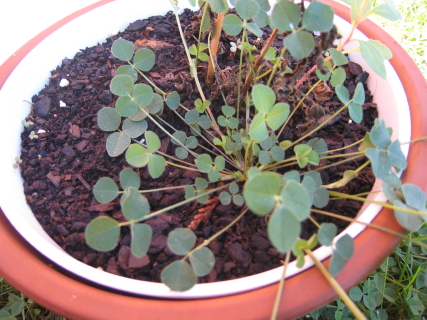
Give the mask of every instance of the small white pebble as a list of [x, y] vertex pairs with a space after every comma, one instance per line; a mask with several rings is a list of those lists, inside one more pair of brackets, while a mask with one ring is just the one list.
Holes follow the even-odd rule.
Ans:
[[59, 106], [62, 107], [66, 107], [67, 106], [63, 101], [59, 101]]
[[46, 133], [46, 131], [42, 129], [40, 129], [36, 132], [39, 134], [40, 133]]
[[350, 124], [353, 122], [350, 118], [348, 122]]
[[140, 143], [144, 143], [145, 141], [144, 137], [143, 139], [140, 140]]
[[62, 80], [61, 78], [60, 84], [59, 82], [60, 87], [65, 87], [69, 85], [70, 83], [68, 80], [63, 78]]

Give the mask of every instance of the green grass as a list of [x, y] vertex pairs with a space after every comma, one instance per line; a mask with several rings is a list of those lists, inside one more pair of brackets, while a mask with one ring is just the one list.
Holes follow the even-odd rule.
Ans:
[[[406, 319], [410, 320], [426, 318], [427, 296], [427, 275], [426, 271], [427, 259], [427, 251], [403, 241], [401, 244], [379, 268], [359, 285], [358, 289], [354, 289], [350, 292], [353, 299], [357, 301], [358, 306], [366, 313], [368, 318], [385, 319]], [[394, 23], [381, 18], [373, 18], [375, 22], [382, 27], [400, 43], [415, 61], [427, 80], [427, 0], [396, 0], [403, 19]], [[34, 319], [61, 320], [65, 319], [38, 305], [14, 289], [4, 280], [0, 276], [0, 320], [5, 319], [6, 311], [15, 315], [6, 319]], [[336, 302], [311, 315], [316, 319], [353, 319], [341, 301], [337, 300]], [[411, 236], [427, 243], [427, 227]]]

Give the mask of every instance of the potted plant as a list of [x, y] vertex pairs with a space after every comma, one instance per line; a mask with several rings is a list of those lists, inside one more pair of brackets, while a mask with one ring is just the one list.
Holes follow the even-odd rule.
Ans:
[[[221, 302], [225, 302], [225, 305], [228, 306], [233, 305], [241, 307], [245, 304], [239, 304], [241, 303], [236, 300], [239, 296], [240, 298], [244, 297], [247, 299], [255, 299], [255, 293], [251, 293], [244, 293], [236, 296], [232, 296], [228, 298], [224, 298], [210, 299], [212, 301], [206, 300], [202, 300], [207, 302], [206, 306], [201, 307], [200, 312], [203, 308], [205, 312], [206, 310], [205, 308], [211, 305], [213, 306], [215, 302], [215, 300], [221, 300]], [[347, 270], [352, 268], [350, 267], [353, 262], [359, 260], [359, 264], [363, 262], [359, 259], [360, 255], [364, 255], [363, 250], [364, 249], [358, 249], [357, 245], [356, 247], [356, 251], [355, 253], [357, 258], [353, 258], [348, 262], [346, 267], [344, 267], [343, 273], [341, 273], [339, 277], [346, 277], [345, 273], [347, 267]], [[125, 305], [129, 307], [131, 303], [135, 303], [140, 306], [143, 307], [142, 305], [147, 306], [144, 299], [143, 299], [130, 298], [125, 300], [128, 302], [124, 302], [124, 299], [119, 299], [123, 306]], [[183, 309], [188, 308], [188, 304], [184, 301], [169, 301], [168, 303], [170, 304], [171, 308], [185, 308]], [[286, 280], [286, 287], [295, 285], [296, 283], [302, 281], [297, 279], [300, 277], [298, 276], [293, 277], [293, 278]], [[258, 85], [257, 89], [254, 90], [262, 92], [260, 96], [264, 97], [264, 96], [270, 94], [268, 93], [264, 93], [268, 91], [264, 86]], [[354, 285], [357, 281], [357, 279], [353, 278], [348, 278], [349, 283], [344, 285], [344, 287], [348, 288], [349, 286]], [[271, 290], [273, 286], [268, 286], [270, 287], [262, 288], [255, 291], [259, 292], [263, 292], [266, 293], [268, 288], [268, 292], [272, 292]], [[315, 269], [311, 269], [303, 273], [308, 277], [305, 279], [310, 279], [310, 274], [315, 273]], [[164, 308], [160, 306], [162, 305], [161, 304], [157, 304], [157, 300], [153, 305], [152, 307], [157, 311], [155, 312], [160, 312], [158, 308]], [[211, 171], [203, 169], [203, 164], [207, 164], [207, 161], [201, 161], [198, 166], [200, 170], [201, 169], [205, 171]], [[255, 103], [255, 107], [257, 110], [262, 108], [262, 101], [260, 102], [253, 102]], [[259, 209], [256, 208], [256, 203], [254, 208], [253, 204], [252, 207], [254, 211], [259, 210], [259, 214], [264, 214], [264, 210], [263, 208]], [[293, 317], [297, 315], [299, 313], [291, 313], [294, 311], [286, 311], [287, 316]], [[385, 255], [383, 256], [379, 256], [377, 261], [378, 263], [382, 261], [383, 257], [389, 252], [387, 250], [381, 254]], [[357, 244], [358, 240], [366, 234], [366, 232], [369, 233], [369, 230], [368, 230], [361, 234], [356, 240]], [[384, 241], [388, 241], [390, 236], [389, 235], [385, 236], [384, 235], [383, 233], [379, 233], [384, 236]], [[155, 139], [150, 137], [151, 134], [148, 134], [145, 138], [149, 141]], [[136, 311], [137, 307], [133, 306], [132, 306], [130, 310], [131, 313]], [[251, 197], [250, 193], [248, 194], [250, 195], [246, 194], [246, 201], [250, 201]], [[367, 270], [363, 271], [360, 271], [364, 274], [359, 279], [366, 275], [366, 273], [370, 271], [371, 270]], [[260, 140], [261, 139], [256, 136], [257, 133], [253, 133], [253, 138], [256, 139]], [[154, 153], [156, 151], [154, 146], [152, 147], [154, 151], [150, 150], [152, 146], [149, 146], [149, 150]], [[275, 175], [271, 175], [268, 180], [270, 181], [270, 178], [274, 180], [276, 176]], [[105, 196], [101, 192], [101, 195], [98, 195], [99, 199], [101, 199]], [[264, 176], [265, 175], [260, 174], [255, 174], [253, 177], [259, 176], [258, 177]], [[262, 183], [262, 181], [257, 181], [253, 180], [255, 184]], [[107, 292], [104, 293], [106, 294], [102, 296], [109, 296], [113, 294], [111, 294]], [[331, 298], [333, 296], [330, 296], [324, 295], [325, 299]], [[394, 225], [395, 229], [397, 226], [397, 230], [402, 230], [396, 225]], [[97, 188], [100, 190], [105, 190], [104, 186], [101, 188]], [[285, 296], [282, 301], [284, 301], [289, 297]], [[245, 189], [246, 190], [251, 190], [250, 186]], [[78, 299], [78, 295], [76, 294], [74, 299]], [[266, 184], [266, 189], [271, 184], [267, 183], [269, 184]], [[120, 46], [119, 45], [118, 50], [120, 51], [122, 50]], [[294, 304], [293, 307], [297, 308], [297, 304]], [[274, 106], [266, 106], [266, 108], [270, 108]], [[391, 247], [396, 243], [391, 243], [390, 247]], [[312, 305], [310, 308], [313, 308], [317, 306]], [[107, 188], [107, 191], [112, 192], [110, 191], [112, 190]], [[398, 238], [395, 238], [394, 241], [398, 241]], [[286, 296], [287, 292], [286, 289], [284, 293]], [[203, 197], [203, 193], [198, 196]], [[384, 220], [389, 220], [386, 216]], [[251, 300], [246, 300], [246, 304], [247, 303]], [[380, 219], [381, 215], [380, 213], [380, 216], [376, 219]], [[103, 238], [102, 242], [103, 244], [105, 240]], [[236, 313], [232, 315], [236, 316], [238, 314]], [[123, 85], [119, 83], [119, 87]], [[156, 168], [153, 168], [154, 172], [155, 172]], [[80, 289], [78, 289], [80, 294], [81, 293]], [[198, 190], [205, 189], [206, 188], [202, 188]], [[264, 295], [263, 299], [267, 296], [265, 295]], [[127, 77], [121, 77], [124, 79]], [[147, 142], [150, 144], [153, 142]], [[156, 176], [156, 173], [152, 174]], [[265, 178], [259, 178], [263, 180]], [[385, 215], [388, 213], [382, 213]], [[69, 260], [70, 264], [72, 264], [71, 260], [70, 262]], [[271, 299], [271, 295], [268, 297]], [[323, 303], [319, 301], [318, 303]], [[358, 251], [358, 250], [362, 250], [363, 251]], [[237, 311], [232, 311], [235, 312], [239, 312]], [[296, 183], [292, 183], [290, 184], [294, 184]], [[96, 243], [94, 246], [96, 247]], [[291, 294], [295, 294], [295, 290], [294, 293]], [[256, 316], [254, 315], [254, 317], [258, 317]], [[268, 151], [268, 148], [267, 150], [264, 151]], [[191, 189], [189, 192], [192, 191]], [[97, 292], [99, 293], [98, 289]], [[227, 114], [224, 115], [227, 116]], [[249, 178], [249, 176], [246, 177]], [[251, 181], [250, 178], [249, 181]], [[194, 311], [197, 312], [197, 310]], [[256, 97], [255, 100], [257, 99]], [[203, 108], [203, 103], [202, 106]], [[198, 182], [201, 183], [203, 182]], [[305, 191], [300, 191], [303, 192]], [[193, 197], [188, 197], [191, 198]], [[270, 210], [272, 209], [271, 207]], [[391, 226], [386, 226], [389, 227]], [[380, 239], [382, 238], [377, 238]], [[103, 249], [105, 248], [100, 248]], [[312, 280], [307, 280], [310, 281]], [[177, 310], [179, 309], [174, 309]]]

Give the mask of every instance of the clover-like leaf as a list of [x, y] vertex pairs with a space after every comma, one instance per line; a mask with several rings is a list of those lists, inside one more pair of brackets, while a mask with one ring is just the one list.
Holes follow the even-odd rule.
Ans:
[[371, 12], [379, 15], [389, 20], [394, 21], [402, 19], [402, 17], [395, 5], [394, 1], [390, 0], [386, 0], [385, 3], [382, 3], [375, 7]]
[[291, 31], [298, 27], [300, 19], [301, 12], [299, 6], [293, 2], [288, 0], [281, 0], [276, 3], [273, 8], [271, 15], [271, 21], [274, 27], [278, 28], [280, 33], [287, 31]]
[[129, 119], [125, 119], [123, 123], [122, 128], [123, 132], [129, 137], [132, 138], [136, 138], [140, 136], [145, 132], [148, 127], [148, 123], [144, 120], [140, 121], [133, 121]]
[[137, 51], [133, 60], [134, 65], [139, 69], [142, 71], [149, 71], [154, 66], [155, 60], [155, 55], [153, 51], [149, 49], [145, 48], [142, 48]]
[[351, 118], [354, 122], [359, 124], [363, 119], [363, 110], [361, 105], [357, 103], [353, 102], [352, 104], [351, 102], [348, 108], [349, 108], [349, 114]]
[[283, 188], [281, 194], [281, 200], [282, 204], [286, 206], [295, 216], [299, 221], [305, 220], [310, 214], [310, 210], [312, 203], [310, 196], [305, 188], [297, 182], [293, 180], [289, 180]]
[[125, 190], [132, 186], [133, 187], [137, 189], [139, 188], [141, 183], [140, 178], [140, 177], [135, 171], [130, 168], [126, 168], [120, 172], [120, 183], [121, 187]]
[[417, 186], [412, 184], [407, 183], [401, 186], [401, 190], [405, 199], [406, 204], [410, 206], [416, 210], [422, 210], [426, 208], [426, 197], [423, 191]]
[[117, 39], [113, 44], [111, 48], [111, 51], [115, 57], [121, 60], [126, 62], [130, 61], [133, 56], [134, 52], [134, 44], [131, 42], [124, 39]]
[[[144, 107], [149, 106], [152, 102], [154, 97], [154, 95], [152, 87], [145, 84], [136, 84], [134, 88], [132, 95], [133, 99], [134, 97], [134, 102], [140, 107]], [[156, 113], [154, 112], [149, 112], [152, 113]]]
[[119, 222], [109, 217], [105, 216], [101, 216], [94, 219], [88, 224], [85, 230], [85, 239], [87, 244], [92, 248], [96, 250], [104, 252], [109, 251], [115, 248], [117, 244], [120, 234], [120, 229]]
[[275, 130], [282, 126], [287, 119], [290, 113], [290, 106], [286, 103], [279, 103], [275, 105], [274, 105], [271, 111], [267, 113], [266, 120], [267, 124], [270, 129]]
[[242, 21], [237, 15], [231, 14], [229, 14], [224, 17], [223, 22], [223, 28], [226, 33], [232, 36], [236, 36], [241, 32], [243, 28], [242, 26], [243, 22]]
[[110, 157], [115, 157], [120, 155], [127, 149], [131, 142], [130, 138], [125, 134], [121, 132], [114, 132], [108, 136], [106, 143], [106, 148], [108, 153]]
[[113, 200], [118, 196], [119, 192], [118, 186], [116, 184], [111, 178], [105, 177], [101, 177], [94, 186], [93, 188], [93, 192], [95, 197], [98, 202], [104, 204], [108, 203]]
[[406, 169], [407, 165], [407, 162], [404, 154], [403, 154], [399, 140], [395, 140], [397, 141], [392, 142], [388, 148], [387, 151], [389, 157], [391, 161], [391, 165], [395, 167], [399, 171]]
[[382, 120], [378, 123], [371, 129], [370, 136], [369, 135], [370, 140], [377, 148], [385, 150], [389, 147], [391, 143], [390, 134], [385, 124], [384, 120]]
[[245, 20], [249, 20], [250, 19], [257, 14], [260, 9], [260, 8], [257, 2], [253, 0], [237, 0], [235, 7], [236, 10], [240, 17]]
[[365, 103], [365, 91], [362, 82], [359, 82], [356, 87], [352, 100], [356, 103], [362, 105]]
[[[257, 24], [249, 22], [249, 23], [246, 24], [247, 30], [252, 33], [256, 36], [260, 38], [261, 37], [262, 37], [263, 32], [259, 26]], [[261, 12], [263, 11], [258, 11]], [[246, 0], [242, 0], [244, 1]]]
[[164, 157], [159, 155], [151, 154], [153, 155], [149, 155], [148, 164], [148, 168], [150, 175], [153, 179], [160, 177], [164, 172], [166, 167], [166, 161]]
[[284, 44], [288, 49], [292, 56], [297, 59], [302, 59], [308, 57], [314, 49], [315, 43], [312, 35], [306, 31], [299, 30], [294, 32], [293, 32], [284, 39]]
[[186, 255], [194, 246], [196, 242], [197, 238], [194, 232], [187, 228], [177, 228], [168, 234], [167, 244], [171, 251], [178, 255]]
[[112, 80], [110, 84], [110, 89], [113, 94], [120, 96], [125, 96], [129, 95], [132, 91], [133, 87], [133, 80], [131, 76], [123, 74], [124, 75], [116, 75]]
[[339, 85], [335, 87], [336, 93], [340, 101], [344, 104], [348, 104], [350, 100], [348, 89], [341, 85]]
[[125, 65], [121, 66], [116, 70], [115, 75], [130, 75], [134, 83], [136, 82], [138, 78], [138, 74], [137, 73], [133, 67], [129, 65]]
[[348, 64], [348, 59], [343, 53], [339, 51], [334, 48], [330, 48], [329, 51], [330, 54], [335, 65], [338, 66], [344, 65]]
[[338, 251], [333, 251], [332, 258], [329, 267], [329, 271], [333, 277], [334, 276], [335, 276], [339, 274], [339, 273], [343, 268], [345, 264], [345, 260]]
[[202, 172], [207, 173], [211, 170], [212, 166], [212, 158], [207, 154], [203, 154], [199, 156], [195, 161], [197, 168]]
[[331, 223], [322, 223], [318, 233], [318, 239], [321, 245], [329, 246], [332, 245], [333, 240], [334, 238], [337, 234], [337, 227], [335, 224]]
[[262, 84], [255, 85], [252, 91], [252, 96], [255, 107], [257, 111], [264, 115], [268, 114], [271, 110], [276, 100], [276, 96], [274, 92], [271, 88], [267, 86]]
[[332, 8], [328, 5], [324, 4], [319, 1], [315, 1], [310, 3], [310, 4], [306, 9], [303, 16], [302, 24], [306, 30], [314, 31], [327, 32], [331, 30], [333, 26], [334, 12]]
[[131, 225], [131, 251], [133, 255], [139, 258], [147, 254], [152, 238], [152, 227], [146, 224], [136, 223]]
[[177, 260], [172, 263], [162, 270], [161, 275], [161, 281], [171, 289], [171, 290], [180, 292], [189, 290], [191, 288], [197, 283], [197, 276], [193, 269], [187, 261]]
[[132, 144], [128, 149], [125, 156], [127, 162], [131, 165], [137, 167], [141, 167], [146, 166], [149, 160], [149, 155], [144, 147], [138, 144]]
[[98, 112], [97, 119], [97, 123], [100, 129], [107, 132], [116, 130], [119, 128], [121, 120], [121, 116], [117, 113], [115, 109], [110, 107], [104, 107]]
[[210, 273], [211, 269], [212, 270], [215, 263], [215, 259], [214, 255], [210, 249], [206, 247], [203, 247], [193, 252], [190, 256], [190, 262], [197, 276], [201, 277], [206, 275]]
[[165, 101], [167, 105], [170, 109], [175, 110], [179, 107], [180, 103], [180, 97], [178, 93], [179, 92], [174, 91], [169, 94], [168, 94], [166, 99]]
[[225, 13], [227, 12], [229, 8], [227, 2], [228, 1], [218, 0], [206, 0], [212, 7], [215, 12], [219, 14], [220, 13]]
[[366, 41], [359, 41], [360, 45], [360, 51], [362, 56], [371, 68], [380, 76], [385, 79], [386, 77], [386, 69], [383, 61], [390, 59], [392, 55], [391, 51], [385, 46], [378, 41], [374, 40], [368, 40]]
[[243, 189], [243, 196], [246, 203], [250, 210], [259, 215], [265, 215], [271, 212], [277, 202], [276, 198], [279, 193], [282, 181], [281, 177], [277, 174], [272, 172], [265, 172], [256, 174], [246, 181], [245, 185]]
[[259, 113], [254, 117], [250, 127], [249, 132], [250, 137], [256, 141], [262, 141], [268, 138], [268, 132], [265, 120], [263, 114]]
[[137, 112], [138, 108], [133, 99], [129, 96], [121, 96], [116, 100], [115, 105], [115, 109], [117, 114], [123, 117], [130, 117], [134, 116]]
[[221, 192], [219, 196], [221, 203], [221, 204], [226, 205], [230, 204], [232, 199], [230, 193], [229, 193], [225, 191], [224, 191], [222, 192]]
[[161, 146], [161, 142], [158, 136], [152, 131], [146, 131], [145, 134], [146, 143], [148, 148], [149, 152], [153, 153], [159, 150]]
[[345, 260], [348, 260], [353, 255], [354, 249], [354, 241], [352, 237], [347, 234], [345, 234], [345, 235], [338, 239], [335, 245], [336, 249]]
[[268, 222], [267, 230], [269, 239], [274, 247], [281, 253], [285, 253], [292, 249], [299, 237], [301, 230], [301, 224], [292, 212], [285, 206], [281, 205], [276, 208], [270, 218]]
[[340, 86], [343, 84], [346, 78], [346, 74], [344, 69], [340, 67], [332, 71], [331, 81], [331, 85], [335, 87]]
[[120, 202], [123, 215], [129, 221], [135, 220], [139, 220], [146, 216], [150, 211], [150, 206], [148, 200], [144, 196], [139, 193], [138, 189], [132, 186], [130, 186], [124, 194]]

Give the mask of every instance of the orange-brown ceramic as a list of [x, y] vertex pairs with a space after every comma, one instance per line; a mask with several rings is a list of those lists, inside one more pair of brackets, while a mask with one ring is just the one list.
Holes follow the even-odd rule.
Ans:
[[[269, 319], [277, 291], [277, 284], [249, 292], [225, 297], [197, 300], [163, 300], [129, 296], [97, 287], [65, 272], [52, 264], [37, 252], [18, 234], [0, 210], [0, 275], [16, 288], [43, 306], [70, 319], [127, 319]], [[361, 24], [359, 29], [370, 38], [377, 39], [388, 46], [393, 52], [392, 64], [401, 79], [409, 101], [412, 125], [412, 140], [427, 135], [427, 106], [427, 83], [413, 61], [395, 41], [372, 22], [367, 21]], [[278, 319], [294, 319], [318, 308], [334, 299], [336, 295], [315, 267], [287, 280], [281, 302]], [[354, 254], [337, 278], [338, 282], [347, 290], [354, 286], [376, 268], [395, 247], [401, 239], [368, 227], [355, 240], [356, 248]], [[81, 14], [111, 1], [104, 0], [77, 12], [67, 17], [43, 32], [30, 41], [0, 67], [0, 88], [21, 59], [41, 40], [56, 29]], [[408, 160], [409, 164], [402, 181], [414, 183], [427, 192], [427, 174], [423, 159], [427, 159], [427, 141], [411, 145]], [[373, 223], [393, 230], [402, 231], [390, 210], [382, 210]], [[337, 14], [349, 21], [349, 12], [347, 8], [330, 0], [321, 0], [332, 6]], [[329, 264], [329, 259], [323, 263]]]

